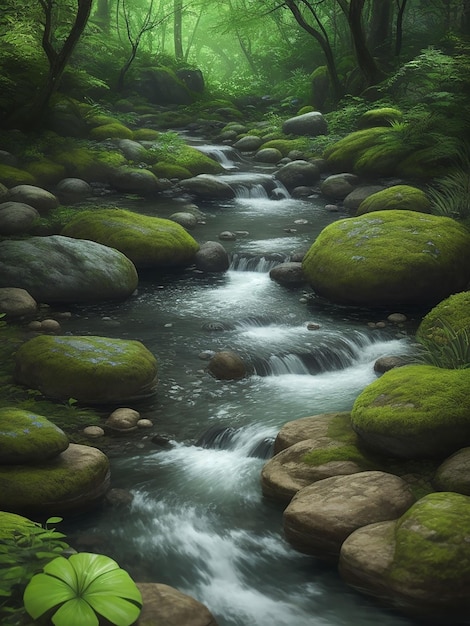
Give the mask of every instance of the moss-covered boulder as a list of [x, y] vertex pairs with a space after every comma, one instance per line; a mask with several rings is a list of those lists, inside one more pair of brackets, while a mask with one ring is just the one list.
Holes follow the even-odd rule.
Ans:
[[358, 529], [347, 538], [341, 548], [339, 570], [343, 579], [352, 586], [390, 606], [413, 617], [423, 618], [426, 623], [454, 623], [467, 618], [470, 610], [470, 598], [468, 591], [470, 580], [470, 498], [456, 493], [445, 492], [429, 494], [418, 501], [397, 521], [380, 522]]
[[79, 146], [70, 145], [66, 147], [60, 146], [53, 150], [51, 158], [56, 162], [64, 166], [68, 177], [80, 178], [88, 182], [109, 182], [117, 169], [126, 164], [126, 159], [120, 151], [95, 147]]
[[449, 370], [427, 365], [408, 365], [390, 370], [365, 388], [357, 398], [353, 406], [351, 417], [352, 426], [363, 442], [373, 451], [384, 455], [406, 458], [434, 457], [443, 458], [454, 452], [463, 446], [470, 445], [470, 397], [468, 393], [470, 386], [470, 369], [461, 369]]
[[129, 402], [151, 395], [155, 390], [157, 379], [157, 361], [151, 352], [139, 341], [135, 341], [92, 336], [52, 336], [40, 335], [25, 342], [17, 351], [14, 375], [16, 381], [21, 384], [40, 391], [47, 397], [63, 400], [74, 398], [80, 402], [96, 404]]
[[159, 178], [184, 180], [192, 177], [191, 172], [187, 168], [171, 163], [164, 161], [159, 161], [150, 168], [153, 173]]
[[104, 453], [93, 447], [74, 444], [70, 444], [66, 450], [51, 460], [33, 465], [0, 465], [0, 508], [5, 511], [22, 514], [47, 515], [62, 515], [68, 513], [81, 513], [98, 505], [109, 488], [110, 475], [108, 458]]
[[198, 243], [192, 238], [182, 226], [171, 220], [146, 216], [122, 209], [115, 209], [111, 208], [82, 212], [70, 221], [62, 231], [63, 235], [80, 239], [89, 239], [117, 249], [127, 256], [138, 268], [161, 267], [184, 267], [192, 262], [199, 247]]
[[46, 185], [46, 186], [55, 184], [63, 178], [66, 173], [65, 166], [55, 162], [48, 158], [44, 158], [30, 163], [24, 168], [32, 175], [39, 185]]
[[8, 188], [23, 184], [34, 185], [36, 184], [36, 179], [31, 173], [13, 166], [5, 164], [0, 164], [0, 182]]
[[111, 178], [111, 183], [115, 189], [121, 192], [138, 194], [143, 196], [155, 193], [162, 190], [161, 186], [158, 179], [153, 172], [143, 168], [124, 166], [115, 170]]
[[379, 140], [387, 133], [387, 128], [375, 127], [361, 130], [351, 133], [331, 146], [325, 151], [324, 156], [327, 160], [328, 168], [335, 172], [353, 171], [356, 159], [367, 149], [376, 145]]
[[452, 334], [466, 334], [470, 337], [470, 291], [462, 291], [462, 292], [454, 294], [445, 299], [435, 306], [422, 320], [417, 330], [416, 335], [417, 340], [428, 345], [432, 345], [438, 349], [448, 344]]
[[452, 219], [407, 211], [389, 210], [352, 218], [342, 219], [326, 227], [320, 234], [305, 256], [303, 266], [307, 280], [318, 294], [338, 303], [363, 306], [397, 306], [435, 304], [455, 292], [465, 289], [470, 277], [470, 231]]
[[81, 241], [57, 235], [47, 237], [33, 237], [23, 240], [6, 240], [0, 242], [0, 287], [9, 287], [14, 286], [27, 290], [37, 302], [49, 303], [54, 302], [83, 302], [126, 299], [135, 291], [138, 283], [137, 271], [133, 263], [123, 254], [116, 250], [94, 242], [85, 240]]
[[91, 129], [90, 134], [90, 138], [100, 141], [112, 138], [129, 139], [133, 139], [133, 132], [128, 128], [122, 124], [115, 122], [107, 123], [97, 126]]
[[1, 465], [16, 465], [40, 463], [56, 456], [68, 448], [69, 442], [67, 435], [45, 417], [32, 412], [12, 407], [0, 408], [0, 437]]
[[415, 211], [423, 213], [430, 213], [431, 209], [431, 203], [425, 192], [415, 187], [407, 185], [396, 185], [374, 193], [361, 202], [357, 210], [356, 216], [376, 211], [387, 210], [402, 210]]

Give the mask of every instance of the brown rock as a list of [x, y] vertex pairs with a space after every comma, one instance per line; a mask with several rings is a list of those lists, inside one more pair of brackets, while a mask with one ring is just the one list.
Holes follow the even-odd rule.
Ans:
[[143, 606], [142, 611], [135, 626], [217, 626], [215, 619], [206, 606], [189, 596], [165, 584], [137, 583], [143, 599]]

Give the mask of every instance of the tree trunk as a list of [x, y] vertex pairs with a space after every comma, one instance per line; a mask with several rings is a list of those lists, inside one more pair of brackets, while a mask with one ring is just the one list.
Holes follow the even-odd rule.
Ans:
[[343, 94], [343, 89], [340, 81], [338, 75], [332, 49], [330, 45], [326, 31], [322, 28], [313, 6], [307, 3], [310, 11], [314, 17], [322, 31], [321, 32], [315, 28], [305, 20], [295, 0], [286, 0], [285, 5], [291, 12], [297, 22], [302, 28], [316, 39], [320, 45], [324, 54], [332, 88], [333, 96], [335, 101], [339, 101]]
[[368, 41], [371, 52], [383, 58], [389, 58], [391, 55], [391, 42], [392, 20], [392, 3], [388, 0], [373, 0], [371, 10], [371, 14], [368, 26]]
[[53, 28], [52, 30], [54, 4], [54, 0], [39, 0], [44, 12], [45, 21], [42, 41], [42, 45], [49, 62], [49, 68], [48, 75], [44, 84], [30, 103], [12, 115], [8, 121], [8, 125], [28, 130], [38, 127], [45, 115], [50, 99], [58, 88], [64, 71], [71, 56], [86, 26], [91, 10], [93, 0], [77, 0], [77, 10], [74, 22], [67, 37], [58, 52], [53, 45]]
[[110, 33], [111, 19], [111, 13], [110, 0], [97, 0], [97, 6], [93, 18], [94, 20], [104, 33]]
[[401, 52], [403, 36], [403, 21], [404, 13], [406, 6], [407, 0], [396, 0], [397, 4], [398, 11], [396, 21], [396, 32], [395, 51], [395, 55], [399, 56]]
[[183, 48], [182, 35], [182, 26], [183, 4], [183, 0], [174, 0], [174, 40], [175, 58], [178, 60], [183, 60], [184, 56]]
[[350, 0], [348, 17], [348, 21], [352, 36], [358, 65], [366, 80], [368, 87], [376, 84], [382, 80], [384, 76], [382, 72], [377, 65], [367, 45], [365, 35], [362, 24], [362, 13], [364, 4], [364, 0]]

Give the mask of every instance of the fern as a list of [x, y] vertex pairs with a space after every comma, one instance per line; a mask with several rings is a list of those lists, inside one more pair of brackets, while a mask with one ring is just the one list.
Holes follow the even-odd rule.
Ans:
[[441, 328], [442, 341], [437, 342], [431, 339], [420, 339], [421, 347], [418, 353], [417, 360], [421, 363], [423, 363], [446, 369], [465, 369], [470, 368], [470, 332], [467, 328], [463, 328], [457, 331], [445, 320], [440, 319], [438, 322]]
[[470, 218], [470, 146], [464, 143], [456, 153], [454, 160], [454, 165], [451, 171], [448, 175], [437, 178], [427, 191], [429, 197], [432, 205], [432, 212], [437, 215], [455, 218], [464, 220]]

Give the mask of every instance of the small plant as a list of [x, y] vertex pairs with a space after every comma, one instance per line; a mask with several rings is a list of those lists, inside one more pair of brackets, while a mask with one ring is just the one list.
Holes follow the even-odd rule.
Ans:
[[420, 362], [447, 369], [465, 369], [470, 368], [470, 333], [467, 328], [463, 328], [456, 330], [449, 324], [445, 321], [441, 319], [439, 322], [439, 332], [434, 337], [420, 339], [421, 348], [416, 359]]
[[129, 626], [137, 620], [142, 607], [142, 597], [136, 585], [127, 572], [121, 569], [116, 562], [107, 556], [88, 553], [78, 553], [66, 558], [58, 557], [46, 565], [43, 572], [34, 576], [26, 588], [23, 599], [26, 610], [35, 620], [46, 614], [51, 616], [52, 623], [56, 626], [99, 626], [101, 617], [117, 626]]
[[434, 214], [464, 220], [470, 218], [470, 145], [465, 145], [456, 153], [455, 163], [455, 167], [445, 176], [437, 178], [433, 183], [428, 192], [432, 205], [432, 210]]
[[22, 595], [26, 586], [34, 575], [38, 573], [47, 563], [66, 552], [69, 548], [68, 544], [63, 541], [64, 535], [48, 527], [63, 520], [59, 517], [50, 517], [44, 527], [37, 523], [31, 523], [18, 530], [13, 531], [11, 536], [2, 538], [0, 545], [0, 623], [5, 626], [16, 623], [19, 615], [23, 613]]

